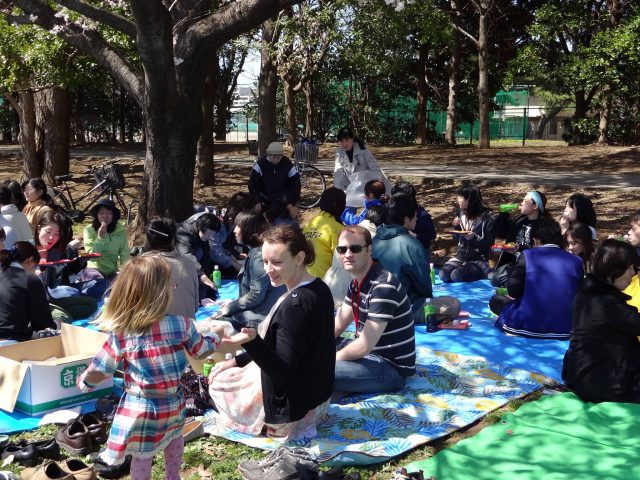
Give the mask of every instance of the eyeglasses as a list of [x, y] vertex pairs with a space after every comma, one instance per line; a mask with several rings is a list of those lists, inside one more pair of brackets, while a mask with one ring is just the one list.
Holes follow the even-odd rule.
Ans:
[[352, 253], [357, 254], [361, 252], [366, 246], [367, 245], [350, 245], [348, 246], [337, 246], [336, 249], [337, 253], [342, 255], [346, 254], [347, 250], [350, 250]]

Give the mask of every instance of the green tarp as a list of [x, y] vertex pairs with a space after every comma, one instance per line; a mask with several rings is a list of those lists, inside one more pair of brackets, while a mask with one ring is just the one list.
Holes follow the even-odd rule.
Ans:
[[423, 470], [426, 478], [433, 475], [438, 480], [516, 479], [520, 480], [535, 479], [555, 480], [560, 479], [584, 480], [595, 479], [640, 479], [640, 405], [608, 403], [597, 404], [585, 403], [570, 393], [545, 396], [536, 401], [525, 404], [515, 412], [506, 414], [500, 422], [484, 429], [473, 437], [461, 441], [450, 448], [443, 450], [430, 459], [414, 462], [406, 467], [409, 472]]

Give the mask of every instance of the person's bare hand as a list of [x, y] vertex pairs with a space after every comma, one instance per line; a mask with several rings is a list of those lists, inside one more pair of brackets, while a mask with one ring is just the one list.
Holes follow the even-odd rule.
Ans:
[[457, 227], [461, 225], [461, 219], [459, 217], [455, 217], [452, 222], [452, 225], [455, 227]]
[[212, 369], [210, 374], [208, 378], [210, 385], [215, 377], [227, 369], [237, 367], [237, 363], [235, 358], [231, 358], [233, 359], [223, 361], [221, 362], [217, 362]]
[[103, 221], [100, 226], [97, 233], [101, 237], [99, 238], [104, 238], [107, 236], [108, 230], [107, 232], [108, 223]]
[[221, 339], [223, 343], [229, 345], [241, 345], [249, 342], [255, 339], [257, 335], [257, 330], [253, 328], [242, 328], [240, 333], [238, 333], [230, 337]]

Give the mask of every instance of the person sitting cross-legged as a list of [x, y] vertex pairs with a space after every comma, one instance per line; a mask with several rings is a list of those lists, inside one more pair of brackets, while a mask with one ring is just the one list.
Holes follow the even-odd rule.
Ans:
[[[369, 231], [358, 225], [343, 228], [336, 248], [344, 268], [354, 276], [344, 301], [337, 313], [335, 321], [335, 333], [337, 341], [336, 366], [334, 390], [338, 392], [354, 392], [361, 393], [397, 391], [404, 386], [406, 378], [415, 373], [415, 339], [414, 322], [410, 303], [404, 288], [396, 277], [372, 260], [372, 238]], [[341, 335], [351, 322], [356, 322], [356, 340], [341, 339]]]
[[384, 223], [378, 227], [376, 236], [373, 241], [373, 258], [378, 261], [383, 268], [396, 276], [405, 289], [411, 303], [415, 321], [419, 323], [424, 323], [423, 307], [427, 298], [432, 298], [432, 303], [436, 309], [436, 317], [440, 322], [454, 318], [459, 314], [461, 306], [459, 300], [449, 296], [433, 297], [430, 275], [429, 259], [423, 245], [409, 233], [415, 229], [417, 218], [417, 204], [414, 198], [403, 193], [394, 194], [387, 204]]

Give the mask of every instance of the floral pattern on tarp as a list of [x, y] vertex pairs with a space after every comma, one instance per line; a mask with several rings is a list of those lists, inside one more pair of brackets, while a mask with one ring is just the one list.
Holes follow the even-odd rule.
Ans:
[[[408, 379], [404, 388], [396, 394], [356, 395], [343, 398], [339, 403], [330, 405], [326, 418], [317, 428], [317, 438], [290, 442], [286, 445], [307, 448], [328, 465], [364, 465], [384, 462], [420, 445], [451, 433], [472, 423], [513, 399], [527, 395], [543, 387], [544, 377], [524, 370], [509, 368], [492, 363], [482, 357], [456, 354], [417, 347], [417, 373]], [[213, 412], [208, 412], [205, 428], [208, 433], [263, 450], [274, 450], [282, 444], [274, 439], [234, 431], [217, 421]]]

